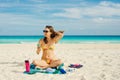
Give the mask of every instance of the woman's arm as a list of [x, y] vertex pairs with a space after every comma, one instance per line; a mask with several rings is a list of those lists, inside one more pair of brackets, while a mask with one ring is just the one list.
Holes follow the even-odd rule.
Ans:
[[37, 48], [36, 53], [39, 54], [41, 50], [41, 43], [42, 39], [40, 40], [39, 41], [37, 45]]
[[55, 43], [56, 43], [63, 37], [64, 33], [64, 31], [59, 31], [55, 33], [57, 34], [54, 39]]

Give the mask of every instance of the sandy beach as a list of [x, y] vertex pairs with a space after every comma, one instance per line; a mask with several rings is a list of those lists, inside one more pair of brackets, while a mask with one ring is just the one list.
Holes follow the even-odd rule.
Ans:
[[83, 65], [83, 67], [79, 69], [75, 69], [75, 71], [71, 72], [67, 72], [67, 74], [48, 74], [38, 73], [31, 75], [23, 74], [24, 70], [25, 72], [24, 60], [29, 59], [30, 62], [32, 62], [32, 60], [40, 58], [42, 53], [39, 55], [36, 54], [36, 43], [24, 43], [22, 44], [0, 44], [0, 80], [120, 80], [120, 44], [57, 44], [56, 47], [55, 52], [58, 58], [62, 59], [65, 65], [64, 68], [65, 70], [68, 69], [68, 65], [72, 63], [78, 63]]

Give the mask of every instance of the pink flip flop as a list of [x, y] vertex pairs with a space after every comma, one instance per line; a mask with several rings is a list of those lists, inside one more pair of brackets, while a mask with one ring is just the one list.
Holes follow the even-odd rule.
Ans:
[[70, 64], [70, 66], [68, 67], [73, 68], [80, 68], [84, 66], [80, 64]]

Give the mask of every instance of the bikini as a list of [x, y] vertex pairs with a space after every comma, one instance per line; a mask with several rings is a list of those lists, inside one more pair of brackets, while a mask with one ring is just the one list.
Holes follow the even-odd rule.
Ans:
[[49, 48], [45, 46], [40, 47], [43, 49], [41, 50], [50, 50], [48, 49], [53, 50], [54, 50], [55, 46], [54, 48], [54, 45], [51, 45]]
[[[55, 46], [53, 45], [52, 44], [49, 48], [45, 46], [41, 46], [42, 50], [54, 50]], [[50, 64], [52, 60], [48, 60], [50, 59], [46, 60], [47, 63]], [[37, 44], [38, 47], [41, 47], [39, 46], [41, 45]]]
[[[54, 50], [55, 46], [54, 48], [54, 45], [52, 45], [48, 48], [45, 46], [41, 46], [42, 50], [46, 50], [51, 49], [49, 50]], [[37, 47], [40, 47], [40, 44], [37, 44]]]

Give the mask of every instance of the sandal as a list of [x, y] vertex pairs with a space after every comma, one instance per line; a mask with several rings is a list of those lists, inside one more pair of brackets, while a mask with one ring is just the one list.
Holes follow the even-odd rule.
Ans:
[[80, 68], [84, 66], [80, 64], [70, 64], [70, 66], [68, 67], [73, 68]]

